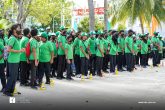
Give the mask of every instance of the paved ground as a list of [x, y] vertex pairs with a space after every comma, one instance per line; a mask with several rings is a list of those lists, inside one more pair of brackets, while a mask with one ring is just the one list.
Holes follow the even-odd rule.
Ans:
[[106, 74], [104, 78], [97, 77], [93, 77], [93, 80], [88, 80], [82, 81], [79, 79], [75, 79], [74, 81], [60, 80], [55, 80], [55, 86], [53, 87], [46, 85], [47, 90], [43, 91], [37, 90], [33, 90], [27, 87], [27, 88], [23, 87], [19, 87], [19, 83], [17, 84], [17, 88], [22, 94], [21, 96], [15, 95], [16, 104], [9, 104], [9, 97], [5, 97], [0, 92], [0, 107], [4, 108], [3, 110], [10, 108], [13, 110], [15, 109], [19, 110], [18, 108], [30, 109], [35, 107], [37, 109], [44, 110], [48, 110], [53, 108], [57, 110], [62, 109], [62, 110], [67, 109], [77, 110], [81, 109], [88, 110], [86, 109], [94, 110], [92, 109], [106, 110], [104, 109], [111, 110], [119, 109], [124, 110], [165, 110], [165, 64], [164, 67], [157, 67], [153, 68], [149, 67], [142, 70], [139, 67], [134, 73], [123, 72], [116, 75], [112, 75]]

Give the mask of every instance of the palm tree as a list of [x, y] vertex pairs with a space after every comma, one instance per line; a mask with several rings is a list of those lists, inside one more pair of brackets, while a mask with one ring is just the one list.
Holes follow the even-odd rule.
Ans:
[[152, 21], [152, 17], [156, 17], [155, 18], [160, 26], [161, 26], [161, 21], [165, 21], [165, 10], [162, 3], [162, 0], [122, 0], [122, 2], [119, 2], [118, 6], [114, 8], [114, 10], [112, 12], [113, 16], [112, 17], [112, 25], [113, 25], [118, 22], [123, 23], [124, 23], [129, 19], [132, 25], [134, 24], [137, 19], [140, 21], [140, 24], [141, 28], [143, 34], [144, 32], [144, 25], [148, 26], [149, 28]]
[[90, 31], [94, 31], [95, 23], [95, 18], [94, 11], [94, 7], [93, 0], [88, 0], [89, 14], [89, 29]]
[[107, 0], [104, 0], [104, 29], [107, 30], [108, 30], [108, 16], [107, 11], [108, 5], [107, 4]]

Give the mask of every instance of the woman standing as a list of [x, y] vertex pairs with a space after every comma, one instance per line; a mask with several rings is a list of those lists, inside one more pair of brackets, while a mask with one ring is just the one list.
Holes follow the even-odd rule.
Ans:
[[[17, 24], [16, 24], [12, 26], [11, 29], [12, 34], [9, 39], [8, 42], [8, 53], [9, 51], [8, 61], [9, 75], [7, 79], [7, 84], [5, 89], [4, 94], [8, 96], [13, 96], [13, 94], [15, 87], [17, 79], [18, 73], [19, 64], [20, 60], [20, 53], [25, 51], [25, 50], [23, 47], [21, 50], [20, 45], [18, 39], [19, 35], [21, 34], [21, 30], [19, 25]], [[20, 94], [19, 91], [18, 94]]]

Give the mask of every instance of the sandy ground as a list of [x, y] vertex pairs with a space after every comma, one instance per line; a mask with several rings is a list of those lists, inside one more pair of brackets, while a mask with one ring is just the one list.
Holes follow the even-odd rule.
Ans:
[[86, 110], [90, 109], [91, 110], [95, 109], [102, 110], [114, 110], [118, 109], [125, 110], [165, 110], [165, 62], [164, 66], [152, 68], [153, 67], [149, 67], [142, 70], [140, 67], [132, 73], [126, 72], [121, 72], [117, 75], [104, 74], [106, 75], [102, 78], [95, 76], [92, 80], [86, 79], [84, 82], [77, 78], [74, 78], [74, 81], [60, 80], [55, 79], [55, 87], [50, 87], [49, 85], [45, 85], [46, 89], [45, 91], [37, 90], [33, 90], [28, 87], [20, 87], [18, 82], [17, 84], [17, 88], [23, 95], [15, 95], [16, 104], [10, 104], [9, 101], [10, 98], [2, 95], [0, 92], [0, 106], [1, 110], [10, 109], [14, 110], [15, 109], [20, 110], [17, 108], [24, 109], [28, 109], [35, 108], [34, 110], [40, 109], [41, 110], [46, 110], [53, 109], [60, 110], [71, 109], [77, 110], [81, 109]]

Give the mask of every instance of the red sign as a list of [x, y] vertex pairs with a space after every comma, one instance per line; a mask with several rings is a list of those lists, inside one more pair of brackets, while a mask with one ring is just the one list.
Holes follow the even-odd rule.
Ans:
[[[76, 14], [76, 16], [82, 16], [90, 14], [89, 13], [89, 9], [76, 9], [78, 10], [74, 10]], [[95, 10], [95, 14], [98, 15], [103, 15], [104, 13], [104, 7], [101, 7], [93, 9]]]

